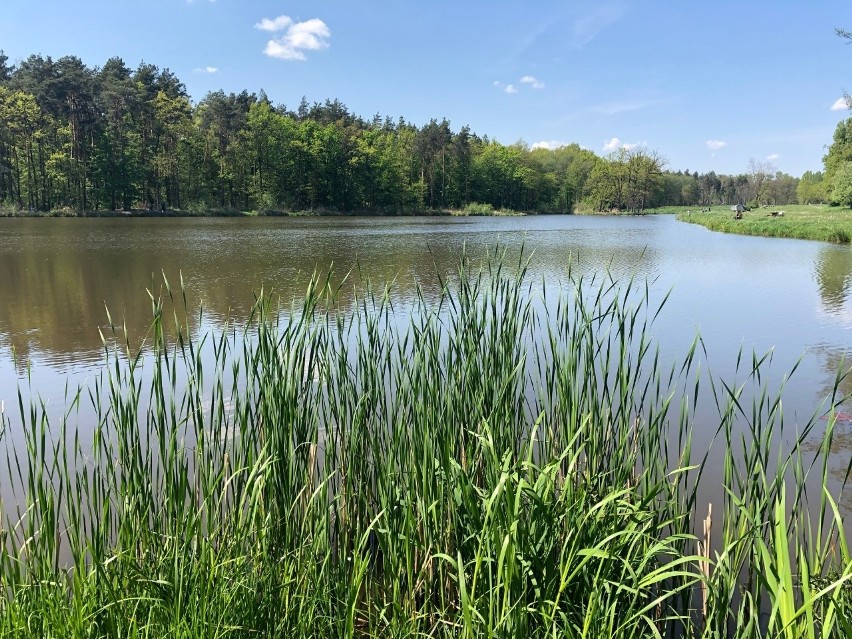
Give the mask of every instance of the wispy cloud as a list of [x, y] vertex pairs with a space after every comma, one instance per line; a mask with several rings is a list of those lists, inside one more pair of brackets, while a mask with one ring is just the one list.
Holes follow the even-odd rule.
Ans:
[[627, 7], [622, 2], [605, 2], [599, 4], [589, 13], [575, 20], [572, 26], [573, 43], [575, 47], [581, 48], [593, 40], [603, 30], [623, 17], [627, 11]]
[[774, 153], [769, 155], [765, 158], [769, 161], [775, 161], [779, 159], [780, 155], [776, 153]]
[[[520, 78], [519, 82], [521, 85], [530, 87], [534, 89], [541, 89], [545, 87], [544, 83], [534, 76], [526, 75]], [[495, 87], [509, 94], [515, 94], [519, 92], [519, 86], [512, 83], [504, 84], [501, 80], [496, 80], [491, 84]]]
[[328, 40], [331, 35], [329, 28], [322, 20], [315, 18], [300, 22], [295, 22], [288, 16], [282, 15], [272, 19], [264, 18], [254, 26], [258, 30], [276, 33], [284, 32], [268, 41], [264, 51], [266, 56], [291, 61], [302, 61], [306, 60], [305, 52], [322, 50], [330, 46]]
[[543, 89], [545, 86], [544, 82], [543, 82], [534, 76], [530, 75], [525, 75], [520, 79], [520, 83], [529, 85], [532, 89]]
[[657, 103], [657, 101], [646, 100], [626, 101], [620, 101], [616, 100], [595, 106], [590, 109], [591, 112], [607, 115], [613, 115], [625, 112], [634, 111], [649, 107]]
[[214, 74], [218, 72], [219, 70], [217, 67], [207, 66], [205, 67], [199, 67], [194, 69], [194, 72], [199, 73]]
[[531, 149], [545, 149], [554, 150], [571, 144], [570, 142], [554, 140], [548, 141], [542, 141], [536, 142], [531, 145]]
[[706, 143], [707, 148], [711, 150], [718, 150], [723, 148], [727, 146], [727, 142], [720, 140], [708, 140]]
[[831, 111], [837, 111], [846, 110], [850, 108], [850, 104], [845, 97], [840, 97], [834, 102], [830, 108]]
[[499, 80], [495, 80], [492, 84], [494, 87], [500, 89], [506, 93], [513, 94], [518, 93], [518, 88], [513, 84], [505, 84]]

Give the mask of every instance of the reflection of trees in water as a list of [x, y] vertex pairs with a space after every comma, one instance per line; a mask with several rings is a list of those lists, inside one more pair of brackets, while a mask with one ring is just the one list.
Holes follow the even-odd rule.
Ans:
[[646, 273], [653, 268], [654, 254], [635, 243], [618, 242], [596, 249], [589, 237], [577, 238], [572, 231], [539, 233], [529, 238], [523, 230], [494, 232], [482, 226], [450, 221], [420, 220], [316, 219], [270, 220], [11, 220], [10, 228], [18, 228], [18, 237], [0, 248], [0, 339], [0, 347], [15, 351], [23, 362], [37, 354], [56, 364], [98, 360], [103, 350], [98, 328], [106, 332], [108, 307], [114, 324], [127, 327], [131, 347], [140, 345], [151, 322], [151, 300], [146, 291], [164, 294], [163, 273], [174, 290], [177, 309], [166, 303], [165, 316], [171, 320], [173, 312], [183, 310], [179, 290], [181, 272], [188, 292], [190, 329], [198, 330], [198, 305], [203, 305], [205, 322], [215, 326], [226, 320], [244, 322], [260, 289], [287, 308], [301, 298], [313, 272], [323, 277], [331, 270], [329, 284], [340, 292], [339, 302], [344, 308], [358, 300], [367, 280], [378, 290], [390, 283], [394, 300], [403, 303], [421, 293], [427, 300], [437, 298], [443, 282], [455, 274], [464, 251], [476, 264], [499, 244], [508, 250], [507, 268], [513, 268], [523, 243], [527, 254], [534, 250], [531, 266], [533, 277], [551, 282], [563, 280], [572, 261], [575, 269], [590, 273], [610, 268], [615, 276]]
[[[830, 458], [827, 470], [836, 487], [841, 487], [847, 482], [852, 458], [852, 424], [848, 419], [852, 411], [852, 350], [826, 346], [810, 349], [817, 360], [823, 373], [818, 392], [818, 397], [827, 399], [823, 408], [828, 411], [833, 403], [841, 417], [836, 421], [830, 445]], [[828, 422], [827, 415], [822, 415], [816, 427], [803, 444], [803, 450], [815, 456], [822, 445]], [[839, 505], [844, 514], [852, 513], [852, 492], [844, 491], [840, 499]], [[820, 469], [815, 468], [813, 472], [819, 473]]]
[[[830, 445], [830, 458], [827, 470], [830, 482], [833, 486], [833, 494], [843, 515], [852, 514], [852, 486], [846, 486], [852, 477], [849, 473], [852, 459], [852, 425], [844, 420], [836, 422]], [[819, 449], [823, 442], [824, 428], [820, 428], [819, 433], [811, 436], [802, 446], [804, 452], [809, 453], [812, 458], [819, 454]], [[820, 479], [821, 468], [816, 467], [811, 470], [814, 481], [818, 483]], [[823, 426], [827, 426], [827, 421], [822, 421]]]
[[[820, 397], [829, 397], [833, 395], [839, 399], [852, 397], [852, 356], [852, 343], [849, 348], [841, 348], [825, 345], [812, 348], [808, 350], [816, 356], [824, 373], [824, 380], [820, 388]], [[849, 406], [852, 401], [846, 401], [845, 405]], [[845, 412], [852, 412], [851, 408]], [[836, 393], [834, 388], [837, 383]]]
[[[46, 249], [42, 251], [26, 251], [14, 256], [0, 254], [0, 269], [13, 275], [0, 280], [0, 327], [3, 343], [24, 362], [38, 353], [49, 361], [63, 362], [79, 358], [90, 361], [101, 356], [102, 345], [99, 329], [108, 340], [111, 336], [109, 317], [121, 336], [126, 325], [130, 345], [138, 345], [145, 336], [152, 319], [152, 303], [147, 290], [158, 296], [163, 288], [163, 271], [141, 264], [139, 268], [124, 268], [108, 254], [96, 260], [79, 252], [51, 252]], [[167, 304], [164, 309], [170, 318], [177, 310], [182, 321], [186, 321], [179, 309]], [[178, 283], [178, 273], [168, 273], [170, 282]], [[196, 319], [190, 316], [191, 327]]]
[[847, 300], [849, 288], [852, 283], [852, 251], [847, 247], [827, 245], [820, 249], [814, 267], [814, 273], [824, 307], [827, 312], [836, 312], [841, 310]]

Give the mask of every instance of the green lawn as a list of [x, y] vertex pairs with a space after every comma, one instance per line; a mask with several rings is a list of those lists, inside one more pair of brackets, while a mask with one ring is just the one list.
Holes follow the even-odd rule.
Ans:
[[[744, 212], [741, 220], [734, 220], [734, 214], [728, 206], [714, 206], [709, 213], [701, 213], [698, 207], [688, 208], [680, 207], [675, 211], [666, 208], [665, 212], [676, 212], [678, 220], [699, 224], [716, 231], [770, 237], [784, 237], [842, 243], [849, 243], [852, 239], [852, 209], [835, 207], [824, 205], [784, 205], [767, 207]], [[773, 216], [772, 211], [784, 211], [784, 216]]]

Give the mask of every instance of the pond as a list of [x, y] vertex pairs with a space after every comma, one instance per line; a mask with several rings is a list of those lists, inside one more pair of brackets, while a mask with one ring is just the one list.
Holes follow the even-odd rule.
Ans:
[[[140, 343], [151, 317], [151, 297], [162, 290], [164, 276], [176, 288], [182, 277], [191, 308], [204, 307], [191, 321], [196, 332], [215, 330], [227, 320], [243, 321], [260, 289], [286, 300], [298, 300], [313, 272], [330, 272], [346, 297], [364, 276], [379, 284], [392, 282], [391, 295], [403, 306], [414, 298], [418, 286], [427, 297], [438, 295], [441, 279], [456, 270], [463, 252], [477, 258], [500, 246], [516, 257], [522, 248], [530, 260], [530, 278], [551, 292], [566, 284], [570, 272], [647, 282], [653, 302], [669, 297], [652, 330], [666, 360], [682, 357], [698, 334], [704, 342], [698, 358], [720, 379], [744, 381], [735, 371], [738, 354], [772, 353], [772, 375], [777, 387], [798, 361], [798, 368], [784, 389], [784, 419], [805, 423], [832, 389], [837, 372], [852, 357], [852, 248], [815, 242], [723, 235], [677, 221], [671, 216], [530, 216], [522, 217], [349, 217], [142, 219], [0, 219], [0, 395], [8, 414], [17, 403], [17, 387], [27, 384], [50, 403], [61, 405], [66, 384], [86, 384], [103, 365], [101, 333], [108, 324], [107, 308], [114, 324], [126, 324], [132, 344]], [[836, 481], [842, 480], [849, 460], [850, 425], [841, 423], [832, 468]], [[711, 411], [698, 414], [696, 446], [707, 445], [718, 424]]]

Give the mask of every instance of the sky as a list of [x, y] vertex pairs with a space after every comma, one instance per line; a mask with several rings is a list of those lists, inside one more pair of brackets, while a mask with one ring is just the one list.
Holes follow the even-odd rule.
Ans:
[[852, 3], [848, 0], [752, 0], [697, 2], [607, 0], [579, 2], [564, 0], [313, 0], [283, 1], [259, 0], [0, 0], [0, 46], [14, 63], [34, 54], [50, 56], [76, 55], [93, 68], [118, 55], [133, 69], [143, 60], [176, 73], [195, 102], [212, 90], [265, 92], [273, 102], [295, 109], [304, 95], [309, 103], [337, 98], [357, 115], [402, 117], [420, 127], [432, 118], [448, 118], [454, 131], [467, 124], [473, 132], [509, 144], [522, 141], [533, 147], [577, 143], [602, 155], [625, 145], [642, 145], [665, 156], [670, 170], [728, 173], [746, 172], [750, 159], [772, 163], [777, 169], [796, 176], [819, 169], [837, 123], [852, 115], [841, 99], [845, 90], [852, 93], [852, 47], [833, 33], [836, 27], [852, 30]]

